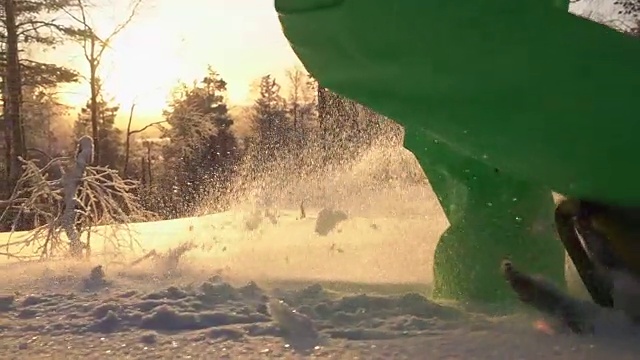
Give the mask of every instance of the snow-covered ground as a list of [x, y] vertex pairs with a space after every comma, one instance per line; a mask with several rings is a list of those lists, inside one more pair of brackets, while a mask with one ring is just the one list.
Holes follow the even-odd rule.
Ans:
[[[0, 351], [4, 358], [153, 358], [246, 359], [279, 358], [394, 359], [529, 359], [552, 358], [575, 359], [637, 359], [640, 354], [640, 341], [612, 315], [605, 318], [598, 334], [590, 338], [565, 334], [547, 335], [531, 326], [536, 314], [491, 315], [452, 304], [437, 304], [428, 299], [433, 247], [445, 224], [440, 216], [391, 218], [352, 217], [337, 225], [328, 236], [320, 236], [314, 232], [318, 209], [307, 209], [307, 218], [298, 220], [296, 211], [281, 212], [274, 222], [266, 217], [254, 230], [247, 230], [248, 213], [232, 212], [194, 218], [134, 225], [143, 247], [164, 252], [190, 240], [198, 246], [185, 254], [175, 268], [150, 260], [132, 266], [125, 264], [103, 264], [104, 277], [90, 273], [95, 264], [77, 263], [3, 264], [0, 268]], [[300, 336], [293, 338], [282, 331], [283, 324], [275, 321], [265, 304], [276, 297], [310, 318], [317, 332], [296, 331]]]
[[[610, 313], [601, 316], [595, 336], [583, 337], [567, 334], [548, 335], [532, 326], [538, 315], [525, 311], [500, 315], [493, 310], [448, 303], [435, 304], [429, 297], [434, 246], [447, 223], [428, 184], [416, 180], [410, 172], [419, 170], [414, 158], [409, 164], [383, 149], [342, 175], [322, 174], [314, 184], [309, 178], [282, 191], [291, 199], [309, 199], [303, 220], [299, 210], [278, 210], [274, 216], [254, 216], [251, 206], [239, 206], [232, 211], [198, 217], [131, 225], [131, 232], [116, 234], [139, 242], [142, 247], [117, 263], [96, 255], [88, 262], [19, 263], [0, 258], [0, 358], [5, 359], [97, 359], [110, 358], [227, 359], [308, 358], [356, 359], [636, 359], [640, 357], [640, 340], [621, 319]], [[349, 215], [324, 237], [315, 232], [321, 208], [329, 203]], [[132, 264], [132, 260], [154, 249], [160, 256]], [[191, 243], [190, 251], [176, 257], [176, 249]], [[380, 180], [389, 174], [401, 175], [397, 181]], [[8, 234], [0, 234], [0, 252], [7, 239]], [[99, 241], [92, 240], [94, 253], [99, 251]], [[101, 229], [111, 237], [109, 227]], [[298, 312], [285, 311], [288, 306]]]

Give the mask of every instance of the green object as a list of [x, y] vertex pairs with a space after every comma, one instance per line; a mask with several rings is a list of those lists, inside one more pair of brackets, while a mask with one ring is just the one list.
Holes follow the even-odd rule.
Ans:
[[479, 161], [460, 154], [420, 133], [406, 133], [405, 146], [413, 151], [423, 167], [451, 225], [442, 236], [437, 246], [434, 261], [434, 297], [463, 300], [479, 300], [491, 302], [515, 301], [512, 291], [502, 279], [497, 266], [504, 257], [508, 257], [515, 262], [525, 265], [528, 271], [541, 274], [564, 286], [564, 250], [560, 241], [555, 238], [553, 213], [554, 203], [550, 190], [533, 186], [526, 182], [517, 180]]
[[637, 66], [640, 60], [640, 44], [637, 39], [569, 13], [567, 3], [538, 0], [496, 0], [457, 2], [433, 0], [275, 0], [284, 33], [306, 68], [325, 87], [365, 105], [401, 123], [408, 132], [420, 132], [449, 145], [455, 151], [483, 162], [519, 178], [570, 196], [619, 204], [640, 205], [640, 170], [636, 157], [640, 123], [637, 119], [636, 98], [640, 77]]
[[640, 122], [636, 121], [635, 94], [640, 77], [636, 69], [640, 59], [640, 45], [636, 39], [568, 13], [568, 1], [500, 0], [457, 2], [435, 0], [275, 0], [283, 30], [300, 60], [321, 85], [402, 123], [406, 131], [406, 147], [417, 156], [443, 206], [451, 225], [437, 246], [434, 269], [436, 295], [464, 299], [504, 300], [507, 289], [498, 277], [499, 258], [508, 256], [528, 269], [563, 283], [564, 253], [552, 227], [550, 189], [566, 195], [622, 205], [640, 205], [640, 170], [634, 155]]

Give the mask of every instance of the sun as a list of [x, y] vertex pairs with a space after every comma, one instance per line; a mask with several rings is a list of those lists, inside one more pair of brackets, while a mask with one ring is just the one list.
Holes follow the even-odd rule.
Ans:
[[[136, 112], [143, 114], [147, 117], [161, 114], [167, 105], [171, 92], [179, 82], [189, 83], [202, 77], [207, 67], [207, 58], [196, 52], [182, 39], [180, 33], [156, 21], [147, 21], [131, 27], [114, 41], [109, 51], [105, 52], [105, 58], [99, 72], [103, 82], [103, 89], [106, 96], [113, 96], [116, 102], [127, 108], [132, 104], [136, 103]], [[246, 102], [249, 95], [247, 84], [232, 82], [227, 85], [226, 97], [229, 102], [238, 104]]]
[[180, 78], [179, 74], [184, 73], [184, 62], [176, 53], [174, 35], [165, 30], [165, 27], [146, 22], [139, 25], [135, 24], [114, 41], [109, 51], [105, 53], [105, 58], [100, 69], [100, 75], [103, 80], [103, 91], [108, 96], [113, 96], [121, 106], [129, 106], [134, 103], [139, 112], [152, 113], [160, 113], [166, 107], [166, 103], [171, 90]]
[[[267, 74], [276, 75], [293, 66], [298, 66], [299, 62], [282, 33], [272, 3], [262, 0], [248, 0], [241, 2], [221, 0], [191, 0], [188, 7], [170, 0], [158, 0], [151, 11], [143, 11], [120, 33], [114, 38], [105, 52], [98, 71], [102, 84], [102, 91], [106, 99], [111, 99], [122, 108], [117, 120], [120, 125], [128, 119], [128, 109], [135, 103], [135, 120], [147, 123], [157, 121], [167, 107], [172, 90], [181, 82], [189, 84], [203, 78], [210, 64], [227, 83], [226, 101], [231, 105], [250, 105], [255, 94], [250, 91], [252, 82]], [[67, 44], [54, 55], [48, 55], [46, 60], [66, 65], [79, 71], [86, 76], [80, 83], [64, 86], [64, 101], [73, 107], [84, 107], [89, 97], [89, 86], [86, 82], [88, 67], [77, 44]], [[111, 19], [101, 15], [95, 19], [104, 31], [100, 36], [105, 37], [122, 21], [121, 15]]]

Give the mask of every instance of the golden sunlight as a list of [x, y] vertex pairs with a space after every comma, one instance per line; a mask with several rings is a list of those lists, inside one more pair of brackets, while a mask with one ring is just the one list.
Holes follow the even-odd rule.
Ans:
[[169, 31], [169, 27], [163, 26], [162, 21], [154, 21], [153, 23], [147, 22], [143, 24], [132, 24], [130, 30], [114, 41], [111, 52], [105, 56], [105, 63], [101, 72], [104, 83], [104, 93], [113, 95], [116, 101], [125, 106], [136, 103], [138, 112], [149, 113], [155, 113], [163, 109], [171, 89], [181, 77], [187, 76], [187, 68], [179, 56], [178, 49], [174, 48], [178, 37]]
[[[190, 83], [201, 78], [205, 73], [208, 65], [212, 66], [228, 84], [227, 98], [232, 105], [242, 105], [250, 102], [250, 84], [262, 75], [271, 74], [283, 80], [285, 69], [301, 65], [282, 34], [272, 2], [261, 0], [228, 1], [222, 0], [190, 0], [187, 4], [170, 0], [155, 0], [151, 9], [142, 9], [137, 17], [115, 38], [106, 52], [99, 72], [104, 84], [103, 88], [106, 96], [111, 97], [124, 108], [128, 108], [135, 102], [138, 122], [151, 122], [142, 119], [157, 118], [165, 107], [171, 91], [179, 81]], [[66, 65], [77, 69], [85, 75], [87, 66], [82, 60], [80, 45], [73, 44], [64, 46], [63, 52], [49, 55], [59, 61], [62, 56]], [[88, 98], [88, 84], [84, 82], [70, 87], [64, 100], [74, 106], [83, 106]], [[93, 17], [105, 34], [109, 33], [127, 14], [110, 15], [102, 18]], [[121, 111], [119, 123], [128, 116], [127, 111]], [[113, 5], [124, 4], [130, 0], [116, 0]]]

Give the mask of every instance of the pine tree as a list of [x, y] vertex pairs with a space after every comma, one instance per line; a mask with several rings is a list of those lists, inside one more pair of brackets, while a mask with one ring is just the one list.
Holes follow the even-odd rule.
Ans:
[[254, 101], [252, 121], [257, 140], [255, 145], [258, 149], [256, 161], [263, 164], [273, 161], [278, 161], [279, 157], [288, 150], [287, 147], [290, 143], [291, 133], [291, 124], [288, 117], [287, 104], [285, 100], [280, 93], [280, 86], [275, 79], [268, 75], [261, 78], [259, 86], [259, 97]]
[[[101, 166], [107, 166], [113, 169], [121, 169], [123, 162], [123, 131], [115, 127], [115, 121], [117, 114], [121, 107], [108, 101], [101, 95], [98, 102], [98, 122], [99, 140], [98, 144], [102, 155], [98, 164]], [[80, 110], [74, 128], [74, 136], [77, 139], [83, 136], [92, 134], [91, 120], [90, 101], [88, 101], [86, 106]]]
[[[171, 140], [164, 152], [165, 161], [171, 164], [167, 184], [173, 185], [174, 192], [183, 204], [198, 205], [205, 196], [214, 196], [218, 202], [213, 202], [220, 208], [226, 206], [222, 201], [234, 174], [240, 154], [236, 137], [232, 130], [233, 121], [229, 114], [225, 98], [226, 82], [210, 67], [205, 77], [199, 82], [191, 85], [181, 84], [164, 117], [170, 126], [164, 135]], [[193, 209], [173, 209], [180, 213]], [[172, 201], [174, 207], [178, 201]]]

